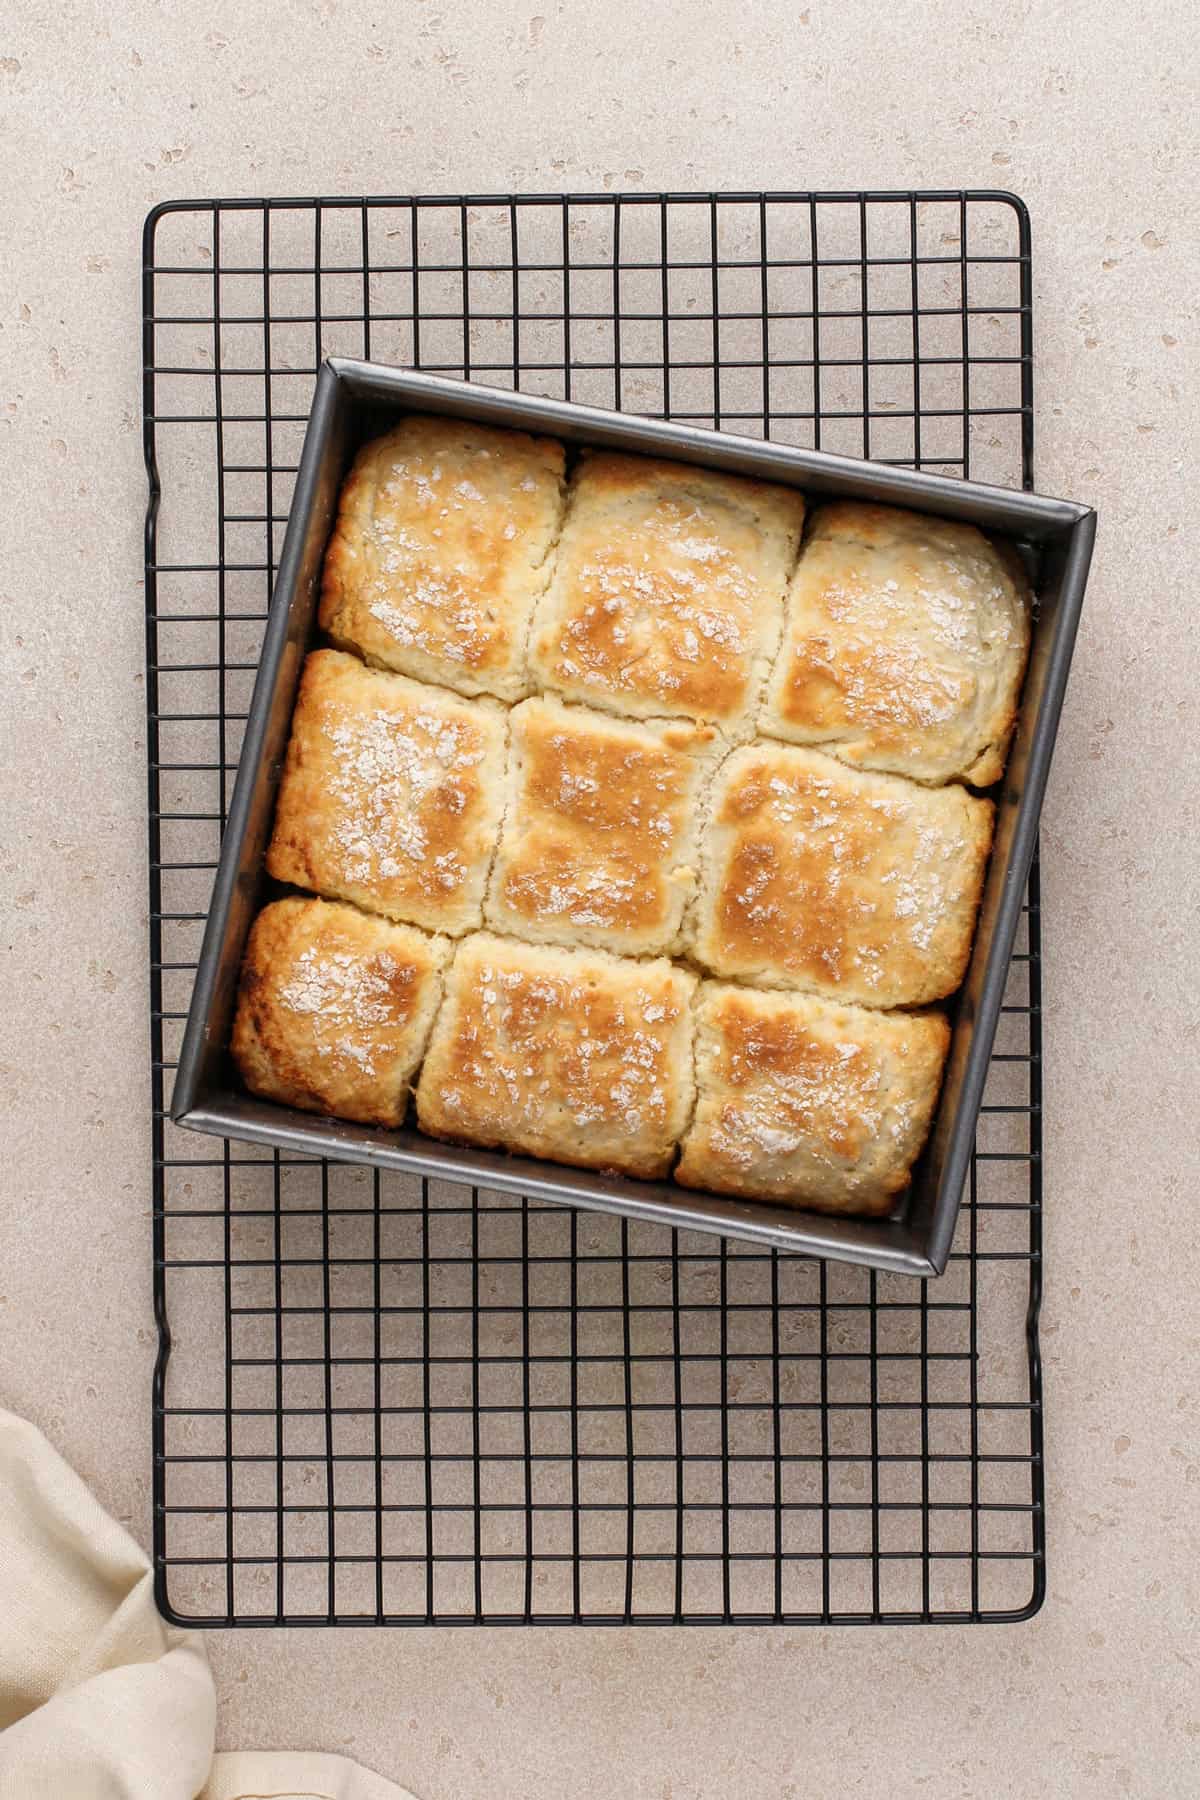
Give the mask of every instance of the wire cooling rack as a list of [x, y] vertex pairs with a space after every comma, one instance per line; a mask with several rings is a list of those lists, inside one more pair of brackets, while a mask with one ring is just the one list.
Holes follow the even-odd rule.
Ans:
[[162, 1343], [154, 1380], [154, 1555], [159, 1605], [173, 1619], [197, 1624], [957, 1622], [1027, 1618], [1044, 1596], [1041, 1394], [1037, 1342], [1041, 1241], [1039, 950], [1036, 868], [948, 1273], [929, 1285], [449, 1184], [307, 1160], [177, 1132], [165, 1111], [316, 368], [326, 353], [361, 357], [1014, 485], [1032, 481], [1030, 240], [1025, 209], [1001, 193], [837, 194], [196, 201], [156, 209], [144, 238], [144, 436], [151, 487], [146, 549], [153, 1062], [155, 1299]]

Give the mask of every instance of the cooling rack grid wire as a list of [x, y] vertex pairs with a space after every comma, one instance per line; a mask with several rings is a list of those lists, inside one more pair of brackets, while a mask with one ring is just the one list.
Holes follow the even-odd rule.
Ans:
[[1033, 873], [952, 1259], [944, 1276], [927, 1284], [454, 1185], [210, 1142], [173, 1128], [165, 1111], [316, 369], [324, 354], [360, 357], [1004, 484], [1032, 483], [1030, 252], [1025, 209], [1005, 194], [838, 194], [262, 199], [169, 203], [147, 220], [144, 254], [144, 406], [151, 489], [146, 551], [152, 988], [155, 1299], [162, 1339], [154, 1386], [154, 1557], [160, 1606], [195, 1624], [960, 1622], [1028, 1617], [1045, 1591], [1041, 1395], [1036, 1333], [1042, 1255], [1038, 875]]

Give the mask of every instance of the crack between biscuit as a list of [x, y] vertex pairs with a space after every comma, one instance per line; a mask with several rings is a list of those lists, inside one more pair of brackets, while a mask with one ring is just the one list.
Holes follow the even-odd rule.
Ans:
[[694, 1126], [700, 1099], [699, 1047], [700, 1043], [700, 1009], [704, 998], [705, 980], [698, 978], [689, 997], [689, 1014], [691, 1026], [689, 1041], [690, 1069], [690, 1098], [686, 1115], [676, 1138], [668, 1172], [669, 1177], [674, 1181], [685, 1144]]
[[515, 707], [505, 708], [505, 735], [502, 804], [481, 891], [480, 912], [480, 928], [496, 929], [490, 913], [491, 904], [497, 898], [494, 891], [497, 865], [506, 834], [510, 813], [515, 809], [517, 781], [519, 771], [518, 754], [512, 716]]
[[754, 663], [751, 677], [755, 696], [747, 707], [746, 716], [752, 723], [746, 742], [763, 735], [761, 717], [767, 707], [769, 691], [783, 652], [789, 617], [791, 588], [804, 551], [806, 531], [812, 516], [806, 501], [805, 511], [795, 548], [782, 583], [774, 612], [778, 623], [770, 642]]
[[558, 480], [558, 516], [541, 558], [529, 566], [536, 572], [544, 572], [544, 580], [538, 588], [530, 605], [520, 646], [518, 672], [525, 689], [522, 699], [540, 692], [531, 667], [531, 650], [534, 636], [556, 576], [560, 548], [572, 502], [573, 488], [569, 473], [565, 470]]

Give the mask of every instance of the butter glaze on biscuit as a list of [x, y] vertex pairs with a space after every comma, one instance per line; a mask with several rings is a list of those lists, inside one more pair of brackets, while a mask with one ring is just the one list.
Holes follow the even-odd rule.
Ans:
[[411, 416], [360, 450], [342, 491], [337, 522], [325, 559], [319, 623], [334, 642], [384, 667], [470, 695], [488, 694], [513, 702], [529, 691], [524, 655], [533, 609], [550, 576], [563, 503], [565, 453], [559, 442], [446, 417]]
[[712, 768], [717, 742], [714, 730], [686, 722], [634, 722], [540, 698], [525, 701], [512, 713], [508, 804], [485, 912], [491, 927], [537, 941], [596, 946], [630, 954], [665, 952], [680, 946], [687, 906], [695, 889], [700, 791]]
[[956, 785], [932, 790], [893, 776], [855, 771], [817, 751], [761, 742], [733, 752], [714, 780], [694, 954], [713, 973], [775, 987], [791, 987], [876, 1007], [920, 1005], [953, 993], [965, 974], [992, 834], [993, 804]]
[[261, 1096], [301, 1109], [395, 1128], [404, 1118], [411, 1079], [421, 1059], [442, 991], [441, 973], [451, 949], [449, 940], [318, 899], [287, 898], [268, 905], [257, 917], [247, 942], [231, 1051], [248, 1089]]
[[838, 502], [818, 509], [789, 587], [786, 627], [759, 725], [765, 734], [818, 747], [856, 766], [896, 773], [929, 784], [962, 778], [977, 786], [991, 785], [1003, 772], [1029, 646], [1031, 606], [1027, 579], [1016, 553], [994, 545], [974, 527], [878, 505]]
[[450, 692], [370, 669], [341, 651], [317, 650], [308, 656], [302, 675], [267, 858], [267, 871], [277, 879], [402, 920], [458, 936], [478, 925], [502, 804], [507, 716], [494, 702], [466, 700]]
[[437, 1138], [508, 1149], [561, 1162], [647, 1178], [667, 1174], [693, 1101], [691, 1002], [697, 977], [668, 961], [636, 962], [593, 951], [574, 951], [527, 944], [483, 933], [464, 939], [456, 953], [417, 1089], [419, 1127]]
[[648, 458], [585, 452], [573, 476], [553, 578], [535, 617], [529, 661], [535, 685], [574, 700], [633, 716], [681, 716], [717, 725], [731, 739], [749, 736], [782, 627], [783, 595], [799, 543], [805, 503], [795, 490]]
[[949, 1028], [942, 1014], [885, 1013], [831, 1003], [801, 994], [770, 993], [704, 982], [697, 1007], [697, 1102], [675, 1177], [682, 1185], [839, 1213], [887, 1214], [905, 1188], [929, 1129], [949, 1041]]

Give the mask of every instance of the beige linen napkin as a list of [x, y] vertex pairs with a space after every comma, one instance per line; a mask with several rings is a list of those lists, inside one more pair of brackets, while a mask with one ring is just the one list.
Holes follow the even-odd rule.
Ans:
[[339, 1756], [242, 1753], [213, 1756], [216, 1697], [202, 1637], [164, 1624], [154, 1604], [148, 1559], [33, 1426], [0, 1409], [0, 1800], [412, 1800], [412, 1795]]

